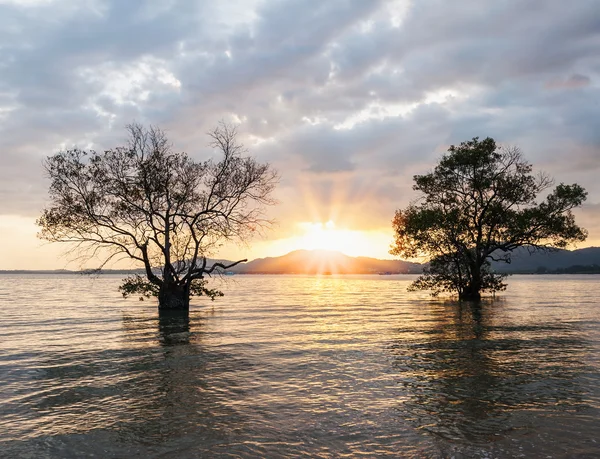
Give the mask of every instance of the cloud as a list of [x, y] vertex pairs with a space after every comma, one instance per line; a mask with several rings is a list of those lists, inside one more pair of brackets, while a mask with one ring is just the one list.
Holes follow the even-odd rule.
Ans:
[[591, 80], [588, 76], [578, 74], [574, 74], [569, 77], [565, 79], [555, 79], [547, 82], [545, 87], [549, 89], [562, 89], [564, 88], [569, 89], [580, 88], [585, 87], [589, 85]]
[[[281, 171], [280, 206], [272, 212], [279, 220], [336, 217], [364, 230], [387, 227], [394, 210], [415, 198], [411, 188], [412, 175], [428, 171], [448, 146], [475, 136], [492, 136], [502, 143], [519, 145], [534, 164], [549, 171], [560, 181], [577, 181], [588, 189], [590, 203], [600, 203], [600, 185], [595, 177], [600, 167], [600, 136], [595, 120], [599, 119], [600, 75], [600, 21], [595, 0], [566, 3], [556, 0], [478, 2], [362, 0], [237, 0], [229, 2], [88, 0], [80, 2], [0, 2], [0, 214], [36, 215], [45, 203], [47, 184], [43, 177], [42, 160], [48, 153], [75, 145], [105, 149], [122, 143], [125, 125], [133, 121], [158, 124], [167, 130], [176, 147], [200, 158], [209, 154], [205, 132], [220, 119], [237, 120], [244, 143], [258, 158], [272, 162]], [[589, 230], [600, 235], [600, 226]]]

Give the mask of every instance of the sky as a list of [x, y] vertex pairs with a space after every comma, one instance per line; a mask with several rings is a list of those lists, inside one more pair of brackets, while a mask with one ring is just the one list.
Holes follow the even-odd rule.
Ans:
[[577, 222], [589, 230], [589, 239], [579, 247], [600, 245], [600, 6], [597, 0], [498, 0], [486, 2], [479, 0], [327, 0], [127, 1], [117, 0], [0, 0], [0, 269], [47, 269], [76, 267], [64, 247], [37, 240], [35, 221], [48, 201], [43, 158], [72, 146], [102, 150], [122, 145], [126, 138], [125, 126], [132, 122], [157, 125], [166, 131], [175, 149], [202, 160], [210, 155], [206, 133], [221, 120], [239, 124], [240, 139], [257, 160], [270, 162], [281, 174], [275, 197], [281, 202], [268, 213], [278, 223], [262, 237], [245, 246], [225, 246], [219, 255], [229, 258], [278, 256], [297, 248], [331, 248], [350, 254], [387, 258], [392, 237], [391, 222], [394, 212], [417, 197], [412, 189], [412, 176], [428, 172], [449, 146], [474, 137], [492, 137], [502, 145], [519, 146], [530, 163], [564, 183], [578, 183], [588, 189], [588, 201], [576, 213]]

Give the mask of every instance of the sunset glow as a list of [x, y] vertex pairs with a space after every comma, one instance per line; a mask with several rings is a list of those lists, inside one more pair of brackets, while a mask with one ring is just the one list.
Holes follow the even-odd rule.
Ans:
[[0, 0], [0, 401], [0, 458], [43, 457], [341, 457], [345, 458], [450, 457], [600, 457], [600, 0], [561, 1], [307, 0]]
[[[243, 256], [249, 259], [267, 257], [274, 257], [281, 256], [296, 250], [325, 250], [339, 252], [349, 256], [363, 256], [384, 259], [393, 258], [388, 252], [392, 238], [391, 230], [387, 228], [376, 230], [368, 231], [345, 228], [339, 228], [332, 222], [301, 222], [294, 226], [295, 232], [289, 236], [276, 239], [255, 241], [242, 251]], [[240, 255], [240, 250], [238, 246], [230, 245], [222, 249], [219, 253], [223, 258], [234, 258]]]
[[[593, 45], [556, 61], [556, 49], [576, 49], [587, 40], [589, 18], [597, 12], [593, 1], [561, 6], [561, 2], [537, 9], [521, 9], [519, 2], [502, 3], [502, 13], [489, 16], [506, 18], [502, 35], [481, 27], [488, 19], [480, 1], [457, 9], [451, 2], [431, 8], [407, 0], [319, 2], [318, 9], [294, 1], [172, 2], [59, 2], [47, 0], [0, 0], [0, 21], [8, 33], [3, 44], [11, 56], [0, 76], [0, 140], [0, 269], [77, 269], [98, 267], [63, 244], [56, 247], [38, 239], [35, 222], [49, 203], [49, 182], [43, 166], [44, 158], [75, 147], [100, 152], [127, 144], [126, 126], [133, 122], [164, 129], [174, 152], [184, 152], [196, 161], [215, 160], [218, 156], [206, 136], [221, 121], [235, 125], [239, 141], [250, 156], [277, 171], [279, 180], [272, 197], [279, 203], [265, 210], [267, 224], [241, 239], [227, 238], [212, 245], [206, 256], [230, 260], [278, 257], [297, 250], [330, 250], [353, 256], [390, 259], [393, 214], [420, 197], [413, 191], [413, 177], [431, 170], [449, 146], [476, 136], [491, 136], [502, 145], [520, 147], [535, 170], [556, 178], [556, 183], [577, 183], [587, 190], [588, 198], [573, 214], [590, 236], [576, 248], [600, 245], [600, 157], [595, 120], [598, 114], [599, 73]], [[544, 46], [522, 46], [539, 42], [538, 30], [561, 30], [566, 20], [573, 25], [564, 35], [544, 36]], [[111, 269], [140, 267], [128, 259], [111, 260]], [[449, 30], [462, 30], [460, 39], [448, 41]]]
[[365, 241], [360, 241], [364, 237], [361, 232], [344, 229], [337, 229], [334, 222], [331, 220], [325, 223], [300, 223], [299, 226], [303, 229], [305, 233], [298, 242], [298, 248], [310, 250], [333, 250], [345, 253], [352, 252]]

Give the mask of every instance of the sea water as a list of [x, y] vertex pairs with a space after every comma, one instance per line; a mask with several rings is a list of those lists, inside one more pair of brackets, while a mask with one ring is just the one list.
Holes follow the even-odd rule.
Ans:
[[412, 276], [229, 276], [212, 284], [226, 294], [214, 302], [203, 298], [194, 299], [189, 316], [159, 317], [155, 302], [121, 298], [117, 290], [119, 276], [43, 275], [0, 275], [0, 458], [129, 458], [258, 457], [279, 458], [390, 457], [541, 458], [600, 457], [600, 276], [515, 276], [508, 279], [509, 289], [475, 310], [469, 304], [407, 291]]

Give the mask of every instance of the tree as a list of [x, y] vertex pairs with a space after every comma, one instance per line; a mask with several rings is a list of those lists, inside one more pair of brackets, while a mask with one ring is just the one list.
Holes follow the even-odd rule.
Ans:
[[117, 257], [129, 258], [144, 268], [145, 276], [128, 277], [120, 288], [124, 295], [158, 296], [159, 309], [189, 309], [190, 295], [222, 296], [221, 292], [207, 288], [205, 278], [247, 260], [240, 260], [233, 263], [209, 262], [207, 257], [226, 240], [243, 241], [269, 224], [264, 215], [265, 206], [275, 204], [271, 196], [277, 181], [277, 173], [267, 164], [262, 164], [246, 155], [246, 151], [237, 140], [236, 128], [223, 123], [209, 133], [210, 145], [222, 155], [220, 160], [196, 161], [186, 154], [174, 152], [163, 131], [135, 124], [128, 126], [128, 145], [99, 153], [77, 149], [62, 151], [48, 158], [44, 166], [51, 181], [49, 192], [51, 204], [36, 222], [41, 228], [39, 236], [48, 241], [74, 243], [89, 257], [99, 257], [103, 265]]
[[434, 295], [445, 291], [458, 293], [460, 299], [479, 300], [482, 291], [494, 292], [504, 290], [503, 276], [491, 271], [490, 260], [511, 263], [511, 251], [519, 247], [527, 247], [530, 251], [541, 250], [550, 251], [565, 247], [570, 243], [586, 240], [587, 232], [576, 224], [571, 210], [583, 204], [588, 193], [580, 186], [559, 184], [538, 204], [538, 196], [554, 184], [546, 174], [533, 174], [531, 165], [525, 161], [519, 148], [498, 148], [494, 139], [475, 139], [451, 147], [431, 173], [415, 176], [413, 189], [422, 193], [421, 199], [410, 204], [406, 209], [396, 211], [392, 224], [396, 238], [389, 253], [409, 258], [428, 257], [430, 264], [424, 275], [411, 285], [411, 289], [431, 289]]

